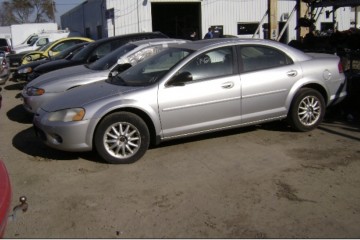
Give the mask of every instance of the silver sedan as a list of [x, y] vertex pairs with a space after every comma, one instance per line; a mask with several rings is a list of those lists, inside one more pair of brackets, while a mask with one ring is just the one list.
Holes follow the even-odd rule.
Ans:
[[100, 59], [92, 64], [75, 66], [53, 71], [40, 76], [28, 83], [24, 88], [22, 92], [23, 107], [30, 113], [35, 113], [38, 108], [44, 103], [52, 99], [70, 89], [94, 82], [101, 80], [105, 80], [108, 76], [110, 72], [118, 72], [124, 64], [128, 64], [135, 65], [139, 62], [163, 50], [168, 43], [183, 43], [187, 41], [179, 39], [160, 38], [158, 39], [149, 39], [133, 42], [126, 44]]
[[300, 131], [309, 131], [315, 128], [321, 123], [327, 106], [341, 101], [346, 95], [346, 79], [338, 56], [319, 54], [309, 55], [280, 43], [266, 40], [224, 39], [211, 39], [175, 45], [169, 44], [169, 48], [109, 79], [71, 90], [42, 106], [34, 116], [34, 126], [38, 134], [48, 146], [65, 151], [88, 151], [95, 149], [101, 158], [110, 163], [131, 163], [142, 157], [151, 143], [157, 144], [161, 141], [277, 120], [287, 119], [294, 129]]

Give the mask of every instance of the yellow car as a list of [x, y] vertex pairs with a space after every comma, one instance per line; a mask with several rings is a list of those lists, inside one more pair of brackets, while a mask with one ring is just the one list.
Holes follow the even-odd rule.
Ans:
[[51, 57], [56, 55], [67, 48], [82, 42], [91, 42], [95, 41], [89, 38], [79, 37], [68, 37], [66, 38], [62, 38], [53, 42], [50, 42], [42, 47], [35, 51], [33, 51], [24, 55], [21, 60], [21, 65], [26, 64], [33, 61]]

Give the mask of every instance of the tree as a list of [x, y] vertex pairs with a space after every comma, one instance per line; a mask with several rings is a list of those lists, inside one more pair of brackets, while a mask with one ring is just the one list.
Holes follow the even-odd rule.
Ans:
[[1, 4], [0, 17], [0, 25], [9, 25], [14, 24], [29, 23], [33, 22], [37, 23], [55, 21], [55, 16], [56, 8], [53, 0], [9, 0], [5, 1]]

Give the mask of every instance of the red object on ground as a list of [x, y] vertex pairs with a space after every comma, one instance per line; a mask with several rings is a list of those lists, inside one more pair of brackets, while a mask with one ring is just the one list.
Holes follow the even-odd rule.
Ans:
[[4, 163], [0, 160], [0, 237], [1, 239], [4, 235], [5, 229], [7, 223], [10, 210], [11, 198], [12, 193], [11, 188], [9, 176]]

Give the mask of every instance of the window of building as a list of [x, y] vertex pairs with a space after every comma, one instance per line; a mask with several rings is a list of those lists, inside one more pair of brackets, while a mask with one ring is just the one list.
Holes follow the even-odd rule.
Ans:
[[253, 35], [256, 31], [258, 27], [259, 24], [257, 23], [238, 23], [237, 28], [237, 34], [240, 35]]
[[87, 27], [85, 30], [85, 35], [87, 38], [91, 38], [90, 30], [91, 29]]
[[323, 32], [332, 32], [334, 28], [334, 23], [330, 22], [322, 22], [320, 28], [321, 26], [320, 31]]
[[102, 33], [102, 25], [98, 25], [97, 28], [97, 39], [102, 39], [103, 38]]

